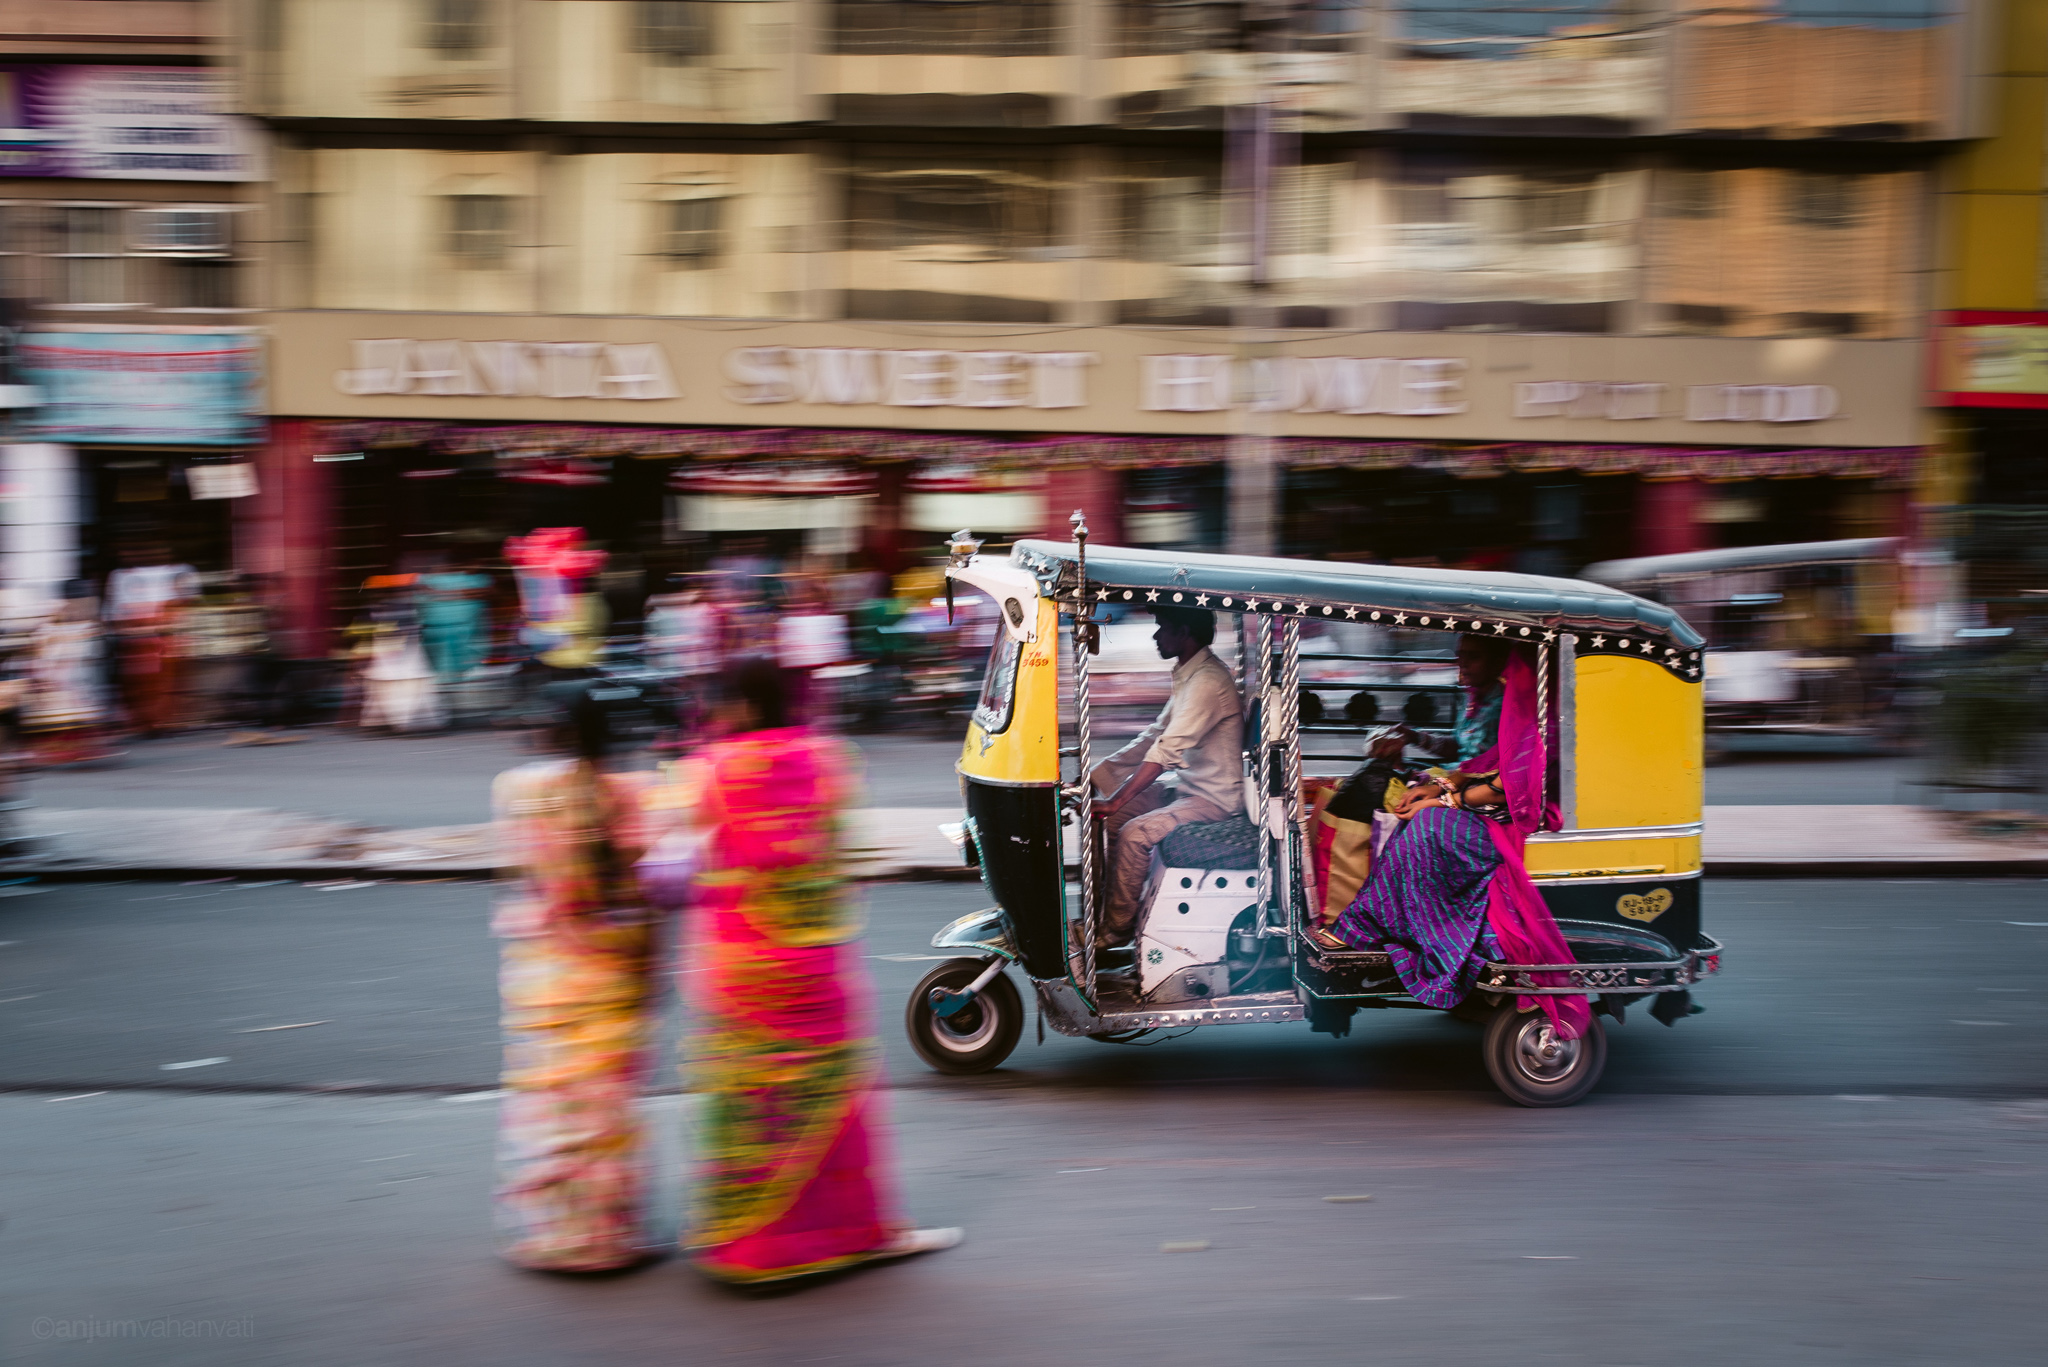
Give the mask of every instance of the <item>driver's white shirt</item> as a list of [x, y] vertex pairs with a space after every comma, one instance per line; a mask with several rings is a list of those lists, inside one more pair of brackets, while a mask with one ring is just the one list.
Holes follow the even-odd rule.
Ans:
[[1108, 792], [1142, 762], [1152, 762], [1175, 774], [1180, 798], [1200, 798], [1230, 811], [1242, 804], [1242, 706], [1236, 685], [1229, 668], [1206, 647], [1172, 669], [1172, 694], [1152, 724], [1098, 767], [1114, 771], [1115, 780], [1104, 774], [1097, 785]]

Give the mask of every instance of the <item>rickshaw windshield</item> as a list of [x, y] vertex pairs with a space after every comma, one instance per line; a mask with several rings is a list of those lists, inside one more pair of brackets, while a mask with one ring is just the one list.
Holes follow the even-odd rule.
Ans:
[[1005, 631], [998, 631], [991, 652], [982, 687], [973, 716], [974, 723], [987, 735], [1005, 731], [1011, 720], [1021, 645]]

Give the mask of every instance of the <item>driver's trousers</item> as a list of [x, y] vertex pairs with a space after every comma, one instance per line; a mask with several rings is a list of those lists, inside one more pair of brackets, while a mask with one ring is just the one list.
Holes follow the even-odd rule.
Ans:
[[1129, 944], [1136, 932], [1143, 889], [1153, 849], [1171, 832], [1183, 824], [1218, 821], [1231, 815], [1231, 809], [1199, 797], [1179, 796], [1163, 783], [1155, 782], [1102, 822], [1109, 842], [1108, 894], [1097, 936], [1098, 946]]

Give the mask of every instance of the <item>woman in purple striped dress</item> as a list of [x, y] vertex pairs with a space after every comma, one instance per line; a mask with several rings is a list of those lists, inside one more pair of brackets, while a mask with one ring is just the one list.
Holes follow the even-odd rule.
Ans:
[[[1447, 1010], [1465, 1001], [1486, 962], [1569, 963], [1570, 951], [1523, 864], [1522, 845], [1532, 831], [1556, 827], [1556, 815], [1545, 799], [1544, 773], [1554, 748], [1536, 714], [1535, 667], [1524, 651], [1460, 649], [1461, 678], [1472, 694], [1466, 713], [1489, 718], [1491, 734], [1460, 735], [1461, 761], [1457, 770], [1426, 775], [1387, 805], [1402, 821], [1333, 931], [1313, 933], [1325, 948], [1384, 949], [1399, 980], [1416, 1001]], [[1583, 997], [1519, 998], [1522, 1008], [1546, 1010], [1565, 1039], [1576, 1038], [1590, 1017]]]

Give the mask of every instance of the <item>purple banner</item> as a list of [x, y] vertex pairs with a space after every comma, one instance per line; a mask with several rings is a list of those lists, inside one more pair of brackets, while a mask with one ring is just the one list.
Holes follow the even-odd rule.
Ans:
[[254, 124], [228, 112], [230, 86], [217, 72], [191, 68], [131, 66], [4, 66], [0, 76], [0, 175], [136, 180], [243, 181], [260, 179], [264, 171]]

